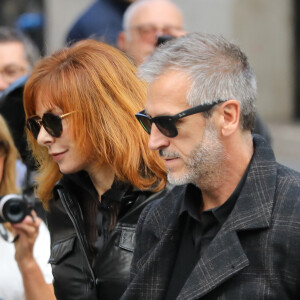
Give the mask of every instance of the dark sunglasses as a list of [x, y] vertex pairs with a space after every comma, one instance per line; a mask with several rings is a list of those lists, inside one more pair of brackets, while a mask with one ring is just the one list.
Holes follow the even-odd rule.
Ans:
[[163, 135], [167, 136], [172, 138], [178, 136], [178, 131], [176, 126], [176, 122], [180, 119], [185, 117], [191, 115], [198, 113], [207, 111], [216, 105], [226, 101], [227, 100], [218, 100], [214, 102], [209, 104], [202, 104], [183, 111], [179, 113], [172, 116], [159, 116], [152, 118], [145, 114], [145, 110], [140, 112], [135, 115], [137, 119], [148, 134], [151, 134], [151, 128], [153, 122]]
[[26, 125], [28, 129], [33, 135], [36, 140], [37, 138], [39, 133], [42, 125], [47, 132], [47, 133], [54, 137], [60, 137], [62, 133], [63, 128], [62, 125], [62, 119], [68, 116], [73, 113], [74, 113], [74, 111], [59, 116], [53, 113], [45, 113], [41, 120], [38, 116], [34, 116], [27, 119], [27, 121]]

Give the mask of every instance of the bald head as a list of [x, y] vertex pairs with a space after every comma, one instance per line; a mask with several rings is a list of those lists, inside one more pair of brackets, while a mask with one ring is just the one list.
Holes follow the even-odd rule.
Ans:
[[185, 33], [183, 29], [184, 23], [182, 14], [178, 7], [173, 3], [167, 0], [138, 0], [129, 6], [124, 15], [123, 22], [123, 27], [124, 31], [120, 33], [118, 41], [118, 47], [125, 52], [128, 56], [132, 58], [137, 65], [141, 64], [155, 49], [158, 36], [165, 35], [169, 35], [175, 37], [181, 36]]

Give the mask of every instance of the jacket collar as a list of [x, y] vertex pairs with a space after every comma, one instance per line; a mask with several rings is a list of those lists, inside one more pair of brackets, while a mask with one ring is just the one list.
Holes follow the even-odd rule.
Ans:
[[269, 227], [273, 208], [277, 173], [277, 164], [272, 150], [265, 140], [258, 135], [254, 135], [254, 146], [255, 150], [246, 181], [236, 204], [230, 216], [224, 226], [224, 230], [248, 230], [260, 228], [265, 228]]
[[[96, 200], [98, 199], [98, 194], [87, 172], [82, 171], [72, 174], [65, 175], [55, 184], [55, 190], [59, 188], [64, 188], [68, 191], [72, 191], [74, 188], [74, 183], [78, 189], [79, 188], [85, 192], [89, 194]], [[105, 192], [102, 196], [102, 202], [105, 202], [105, 206], [109, 205], [110, 202], [122, 202], [126, 200], [125, 194], [130, 194], [133, 187], [129, 184], [116, 180], [115, 179], [110, 189]]]

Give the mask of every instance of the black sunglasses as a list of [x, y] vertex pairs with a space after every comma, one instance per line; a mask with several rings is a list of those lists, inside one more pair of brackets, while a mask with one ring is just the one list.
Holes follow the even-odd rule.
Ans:
[[60, 137], [62, 133], [63, 128], [62, 125], [62, 119], [68, 116], [73, 113], [75, 111], [64, 114], [60, 116], [52, 113], [45, 113], [42, 118], [35, 116], [28, 118], [27, 121], [26, 125], [28, 129], [33, 135], [36, 140], [37, 138], [39, 133], [42, 125], [47, 132], [47, 133], [54, 137]]
[[172, 138], [178, 136], [178, 131], [176, 127], [176, 121], [187, 116], [202, 112], [208, 111], [209, 110], [216, 105], [226, 101], [227, 100], [218, 100], [214, 102], [209, 104], [202, 104], [183, 111], [179, 113], [172, 116], [159, 116], [152, 118], [145, 114], [145, 110], [142, 111], [136, 114], [135, 115], [137, 119], [148, 134], [151, 134], [151, 128], [153, 122], [163, 135], [167, 136]]

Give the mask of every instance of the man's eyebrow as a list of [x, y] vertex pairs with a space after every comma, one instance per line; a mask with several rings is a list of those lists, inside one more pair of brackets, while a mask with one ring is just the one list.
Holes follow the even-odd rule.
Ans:
[[146, 109], [144, 109], [144, 114], [151, 118], [154, 117], [152, 115], [148, 113]]
[[[163, 116], [173, 116], [173, 114], [167, 113], [161, 113], [157, 115], [154, 117], [158, 116], [156, 117]], [[145, 108], [144, 110], [144, 114], [152, 118], [152, 115], [147, 112]]]

